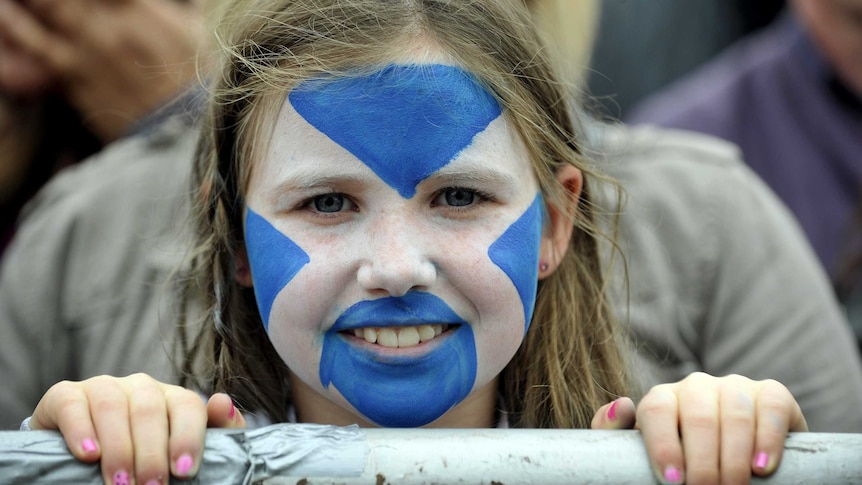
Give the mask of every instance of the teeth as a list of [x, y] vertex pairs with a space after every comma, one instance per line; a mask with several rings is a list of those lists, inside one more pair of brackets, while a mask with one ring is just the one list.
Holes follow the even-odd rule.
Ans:
[[361, 338], [370, 343], [375, 343], [385, 347], [396, 348], [412, 347], [424, 342], [431, 340], [444, 332], [448, 329], [449, 325], [434, 324], [436, 325], [423, 325], [416, 327], [388, 327], [384, 328], [368, 327], [355, 329], [351, 332], [358, 338]]
[[418, 332], [420, 341], [423, 342], [433, 339], [437, 335], [432, 325], [423, 325], [418, 328]]
[[363, 337], [367, 342], [372, 343], [376, 343], [377, 339], [377, 332], [372, 328], [365, 328], [363, 332]]
[[391, 328], [381, 328], [377, 333], [377, 343], [385, 347], [398, 347], [398, 338], [397, 334], [395, 330]]
[[398, 347], [411, 347], [420, 344], [420, 336], [418, 330], [414, 327], [409, 327], [401, 329], [398, 333]]

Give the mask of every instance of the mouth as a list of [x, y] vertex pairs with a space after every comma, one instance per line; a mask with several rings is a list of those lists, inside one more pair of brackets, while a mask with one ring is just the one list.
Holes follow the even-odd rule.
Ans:
[[433, 340], [457, 325], [445, 324], [426, 324], [417, 326], [367, 327], [350, 329], [340, 332], [348, 335], [352, 335], [369, 343], [378, 345], [389, 348], [406, 348], [415, 347], [426, 342]]

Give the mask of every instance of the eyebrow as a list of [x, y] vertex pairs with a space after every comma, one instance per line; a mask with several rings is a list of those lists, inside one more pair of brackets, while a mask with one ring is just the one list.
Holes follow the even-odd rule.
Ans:
[[464, 167], [453, 167], [450, 165], [445, 166], [424, 180], [452, 179], [463, 180], [485, 185], [491, 185], [505, 187], [518, 187], [522, 182], [512, 175], [495, 169], [494, 167], [485, 166], [478, 163], [460, 164], [457, 165], [467, 165]]
[[338, 184], [358, 184], [366, 182], [366, 177], [352, 174], [340, 174], [334, 175], [306, 172], [288, 176], [284, 181], [275, 186], [275, 192], [282, 193], [288, 191], [330, 186]]

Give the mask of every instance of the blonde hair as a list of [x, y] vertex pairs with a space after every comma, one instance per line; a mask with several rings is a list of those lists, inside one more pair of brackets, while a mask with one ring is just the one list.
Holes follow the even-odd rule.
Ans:
[[[268, 141], [277, 111], [289, 90], [303, 80], [323, 75], [354, 75], [359, 69], [376, 70], [398, 58], [402, 48], [417, 39], [428, 39], [479, 80], [497, 97], [506, 115], [525, 142], [545, 199], [567, 212], [576, 227], [571, 245], [556, 273], [539, 284], [535, 314], [524, 343], [502, 374], [500, 390], [513, 427], [588, 427], [596, 407], [628, 391], [623, 362], [607, 303], [589, 197], [591, 183], [601, 178], [582, 159], [569, 115], [566, 92], [560, 87], [523, 3], [511, 0], [240, 0], [227, 8], [219, 35], [224, 58], [213, 87], [210, 117], [200, 143], [195, 182], [199, 195], [195, 207], [198, 253], [188, 291], [202, 290], [204, 326], [189, 362], [211, 351], [209, 388], [230, 393], [239, 407], [264, 412], [276, 420], [285, 420], [290, 396], [287, 384], [287, 368], [270, 343], [256, 308], [253, 292], [235, 282], [235, 260], [243, 247], [242, 226], [243, 196], [249, 168]], [[574, 201], [556, 179], [556, 169], [566, 163], [582, 169], [586, 182], [581, 198]]]

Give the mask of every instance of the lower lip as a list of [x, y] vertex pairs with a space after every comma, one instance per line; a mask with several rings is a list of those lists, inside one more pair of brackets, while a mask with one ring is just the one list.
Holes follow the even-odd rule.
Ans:
[[387, 347], [375, 343], [371, 343], [362, 338], [355, 336], [352, 331], [346, 332], [339, 332], [339, 335], [349, 343], [365, 351], [370, 352], [382, 357], [420, 357], [426, 355], [446, 341], [459, 326], [451, 326], [448, 330], [444, 332], [432, 339], [411, 347]]

